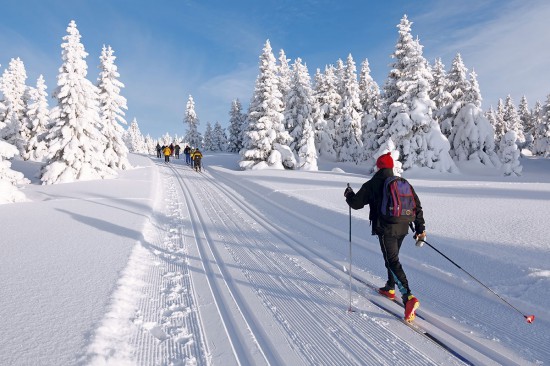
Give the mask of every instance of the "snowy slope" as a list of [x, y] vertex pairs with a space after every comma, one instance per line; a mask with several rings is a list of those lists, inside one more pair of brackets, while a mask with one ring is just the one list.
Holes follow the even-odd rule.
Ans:
[[[505, 178], [474, 169], [475, 174], [451, 175], [417, 171], [407, 174], [422, 200], [427, 222], [427, 240], [522, 311], [537, 316], [534, 324], [526, 324], [522, 316], [428, 247], [416, 248], [411, 238], [404, 242], [401, 258], [413, 290], [421, 302], [418, 323], [454, 351], [450, 353], [410, 328], [390, 313], [402, 314], [402, 308], [380, 297], [358, 281], [352, 281], [351, 303], [355, 312], [347, 313], [350, 303], [349, 278], [342, 268], [349, 265], [349, 212], [342, 193], [348, 181], [356, 191], [367, 178], [358, 166], [320, 162], [320, 172], [236, 170], [238, 156], [231, 154], [205, 155], [206, 172], [196, 173], [177, 160], [169, 166], [155, 159], [133, 155], [133, 164], [140, 166], [112, 180], [45, 186], [33, 184], [24, 189], [31, 202], [0, 206], [0, 216], [5, 224], [2, 237], [0, 316], [7, 340], [0, 343], [0, 364], [28, 365], [91, 364], [258, 365], [465, 364], [548, 364], [550, 360], [550, 317], [546, 307], [550, 277], [547, 215], [550, 192], [549, 161], [540, 159], [524, 160], [524, 177]], [[376, 239], [370, 235], [367, 210], [352, 211], [352, 274], [375, 285], [383, 284], [385, 270]], [[18, 162], [13, 166], [31, 178], [37, 167]]]

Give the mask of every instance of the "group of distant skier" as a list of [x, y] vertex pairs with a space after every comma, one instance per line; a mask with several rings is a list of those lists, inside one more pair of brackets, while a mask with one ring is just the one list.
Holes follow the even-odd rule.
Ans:
[[[185, 156], [186, 164], [196, 171], [202, 171], [202, 160], [203, 156], [199, 148], [192, 148], [187, 144], [183, 151]], [[161, 146], [158, 142], [156, 148], [157, 154], [157, 158], [165, 157], [165, 163], [170, 163], [170, 156], [175, 156], [176, 160], [180, 158], [180, 152], [181, 148], [179, 144], [172, 143], [169, 145], [165, 145]]]

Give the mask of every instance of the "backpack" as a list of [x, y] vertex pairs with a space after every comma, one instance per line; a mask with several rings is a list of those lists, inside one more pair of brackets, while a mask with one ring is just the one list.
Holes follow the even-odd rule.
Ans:
[[414, 196], [414, 190], [408, 181], [401, 177], [393, 176], [385, 179], [382, 195], [382, 200], [380, 210], [381, 218], [385, 221], [391, 224], [404, 223], [410, 223], [414, 221], [416, 217], [416, 202]]

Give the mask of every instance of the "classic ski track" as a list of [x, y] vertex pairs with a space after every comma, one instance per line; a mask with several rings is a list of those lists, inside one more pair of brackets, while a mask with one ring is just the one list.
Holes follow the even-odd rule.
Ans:
[[[507, 364], [518, 364], [517, 362], [468, 336], [455, 329], [437, 318], [432, 316], [425, 311], [420, 311], [419, 316], [423, 317], [429, 325], [438, 329], [462, 344], [480, 354], [484, 358], [486, 357], [500, 363]], [[260, 198], [269, 204], [298, 219], [304, 221], [320, 230], [332, 235], [340, 237], [341, 233], [337, 232], [333, 229], [325, 227], [314, 221], [306, 217], [298, 216], [291, 210], [243, 185], [238, 185], [240, 190], [244, 190], [253, 195]], [[328, 264], [325, 269], [329, 274], [334, 272], [327, 267], [339, 267], [339, 265], [332, 260], [325, 257], [313, 249], [294, 240], [289, 235], [289, 238], [303, 249], [307, 250]], [[218, 181], [222, 180], [229, 183], [226, 187], [231, 187], [237, 184], [215, 170], [209, 170], [210, 181], [219, 188], [227, 192], [227, 188], [223, 186], [214, 179], [214, 175]], [[248, 210], [254, 210], [254, 208], [245, 203], [235, 200], [235, 202], [243, 206], [246, 206]], [[316, 265], [323, 268], [324, 266], [316, 262]], [[452, 344], [448, 344], [449, 348], [454, 348]], [[262, 215], [257, 214], [259, 218]], [[293, 248], [299, 251], [295, 246]], [[229, 193], [227, 196], [232, 197]], [[457, 353], [462, 354], [458, 350]]]
[[181, 207], [174, 184], [163, 180], [161, 184], [168, 183], [168, 188], [161, 198], [166, 202], [166, 212], [158, 213], [148, 231], [149, 240], [143, 245], [149, 252], [149, 266], [144, 281], [143, 295], [139, 301], [134, 323], [140, 326], [141, 331], [135, 334], [133, 342], [137, 351], [135, 356], [137, 365], [170, 364], [182, 364], [187, 361], [195, 365], [208, 365], [200, 317], [196, 309], [193, 285], [189, 278], [189, 270], [185, 256], [186, 249], [180, 233], [172, 228], [181, 226]]
[[[207, 275], [208, 282], [229, 342], [232, 348], [236, 364], [241, 365], [257, 365], [261, 362], [267, 364], [281, 364], [279, 357], [270, 351], [274, 348], [262, 343], [268, 340], [263, 330], [259, 329], [253, 321], [252, 311], [246, 307], [246, 303], [242, 299], [240, 294], [236, 290], [231, 278], [217, 250], [204, 227], [203, 215], [187, 182], [175, 166], [170, 165], [171, 170], [174, 174], [184, 195], [187, 202], [192, 228], [205, 273], [210, 274], [214, 273], [213, 266], [222, 279], [218, 280], [211, 275]], [[244, 323], [246, 330], [238, 324]]]
[[[361, 337], [369, 333], [368, 328], [358, 327], [358, 323], [354, 321], [353, 317], [347, 317], [335, 319], [333, 314], [328, 311], [325, 306], [321, 306], [315, 305], [316, 311], [316, 317], [311, 317], [308, 322], [304, 322], [303, 318], [299, 317], [292, 318], [293, 313], [284, 314], [283, 324], [290, 324], [294, 326], [298, 324], [303, 324], [303, 332], [308, 333], [305, 338], [310, 337], [308, 342], [312, 342], [309, 330], [313, 321], [318, 324], [320, 331], [323, 336], [315, 340], [318, 344], [315, 348], [316, 352], [323, 354], [322, 361], [329, 365], [340, 364], [342, 357], [349, 360], [343, 364], [349, 364], [350, 360], [358, 364], [363, 364], [365, 359], [373, 358], [372, 352], [365, 352], [364, 346], [370, 344], [377, 347], [386, 348], [386, 353], [378, 359], [372, 361], [379, 363], [394, 351], [399, 352], [396, 349], [401, 342], [390, 342], [392, 346], [388, 346], [388, 338], [400, 339], [400, 338], [388, 330], [385, 330], [385, 325], [380, 327], [386, 332], [381, 339], [361, 339]], [[303, 281], [304, 273], [312, 277], [312, 274], [299, 266], [288, 255], [284, 256], [285, 261], [276, 261], [270, 256], [263, 254], [259, 260], [258, 255], [265, 251], [249, 251], [243, 254], [242, 250], [236, 258], [247, 258], [252, 264], [250, 268], [260, 268], [268, 263], [271, 263], [272, 268], [276, 268], [280, 273], [282, 263], [287, 263], [286, 271], [290, 268], [299, 268], [303, 273], [295, 274], [290, 278], [297, 278]], [[207, 181], [215, 186], [220, 193], [225, 192], [220, 196], [220, 200], [208, 199], [210, 200], [203, 200], [203, 206], [205, 202], [217, 202], [219, 205], [217, 209], [213, 208], [213, 212], [224, 212], [224, 207], [222, 207], [220, 202], [225, 198], [230, 200], [240, 208], [241, 203], [237, 201], [228, 194], [226, 189], [220, 189], [219, 185], [215, 183], [209, 175], [203, 174]], [[326, 331], [327, 324], [332, 324], [332, 329], [337, 329], [341, 328], [342, 319], [346, 319], [347, 327], [353, 331], [349, 332], [345, 342], [338, 340], [336, 336], [327, 336]], [[411, 357], [407, 361], [408, 364], [425, 364], [430, 363], [437, 364], [437, 362], [432, 361], [423, 354], [415, 352], [414, 347], [404, 347], [403, 352], [412, 352], [416, 355], [408, 355]], [[259, 214], [247, 212], [252, 217], [252, 222], [256, 221], [268, 232], [270, 237], [273, 237], [274, 233], [278, 230], [264, 221]], [[342, 304], [345, 298], [345, 294], [338, 294], [331, 290], [332, 297], [336, 298], [333, 302], [339, 305], [332, 311], [340, 312]], [[319, 291], [306, 291], [296, 282], [292, 282], [296, 289], [309, 296], [319, 296]], [[341, 276], [335, 276], [332, 270], [327, 270], [324, 266], [311, 262], [313, 266], [321, 269], [331, 276], [343, 282]], [[247, 236], [239, 227], [243, 222], [234, 222], [237, 235], [232, 235], [237, 239]], [[452, 363], [459, 364], [463, 364], [446, 350], [442, 349], [444, 353], [446, 362], [449, 362], [449, 356], [453, 359]], [[302, 352], [306, 351], [303, 345], [310, 349], [313, 345], [306, 342], [296, 347]], [[333, 356], [335, 343], [343, 353], [336, 358]], [[306, 352], [305, 355], [312, 364], [319, 364], [320, 359], [311, 359], [311, 354]], [[218, 215], [220, 222], [226, 223], [231, 221], [232, 215], [223, 219]], [[392, 317], [391, 321], [405, 327], [407, 326]], [[273, 279], [271, 278], [270, 282], [264, 286], [268, 288], [273, 288]], [[354, 344], [354, 340], [356, 341], [353, 351], [351, 354], [347, 348]], [[267, 300], [267, 304], [273, 305], [277, 299]], [[286, 309], [283, 302], [279, 308], [275, 304], [275, 309]], [[286, 285], [279, 280], [279, 287], [286, 286], [288, 291], [288, 283]], [[308, 301], [308, 306], [311, 307], [317, 301]], [[274, 314], [279, 318], [283, 316], [282, 312], [278, 310], [278, 314]], [[319, 321], [319, 313], [323, 314], [323, 321]], [[256, 288], [263, 288], [264, 285], [255, 284]], [[311, 309], [301, 304], [304, 309], [311, 311]], [[323, 282], [313, 276], [315, 282]], [[208, 195], [212, 195], [215, 190], [210, 190]], [[395, 359], [387, 364], [392, 364], [398, 360]], [[362, 355], [354, 361], [355, 355]], [[408, 342], [401, 338], [402, 343]], [[282, 273], [288, 275], [288, 272], [283, 271]], [[370, 320], [378, 322], [376, 318]], [[342, 292], [347, 287], [343, 286]], [[318, 301], [323, 302], [322, 297]], [[291, 323], [287, 319], [293, 319]], [[203, 186], [202, 190], [207, 190]], [[279, 237], [276, 233], [274, 237]], [[256, 276], [256, 280], [261, 277]], [[275, 254], [280, 251], [276, 250]], [[266, 224], [269, 228], [265, 228]], [[294, 336], [298, 335], [294, 332]], [[226, 206], [231, 208], [231, 205]], [[275, 244], [270, 244], [275, 247]], [[246, 307], [246, 304], [241, 305]]]

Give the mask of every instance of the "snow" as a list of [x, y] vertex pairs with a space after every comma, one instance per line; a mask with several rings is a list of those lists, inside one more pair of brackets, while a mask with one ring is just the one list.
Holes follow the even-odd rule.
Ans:
[[[168, 165], [153, 157], [129, 154], [132, 169], [121, 171], [116, 178], [43, 186], [35, 175], [43, 164], [15, 159], [11, 167], [32, 181], [20, 188], [27, 201], [0, 205], [2, 228], [0, 275], [1, 365], [150, 365], [157, 364], [172, 365], [359, 365], [363, 364], [460, 365], [460, 360], [419, 335], [375, 304], [400, 314], [403, 309], [377, 295], [363, 285], [353, 281], [351, 299], [354, 314], [346, 312], [350, 304], [348, 275], [341, 269], [350, 265], [350, 216], [342, 194], [348, 181], [356, 191], [369, 177], [364, 165], [318, 160], [319, 171], [264, 169], [240, 171], [238, 153], [217, 153], [204, 155], [205, 173], [196, 173], [176, 158]], [[409, 235], [402, 247], [401, 260], [414, 293], [421, 303], [418, 322], [473, 364], [548, 364], [550, 360], [550, 291], [549, 209], [550, 189], [550, 159], [522, 157], [522, 176], [506, 176], [477, 162], [459, 162], [460, 174], [441, 173], [428, 168], [413, 168], [403, 173], [418, 193], [426, 215], [427, 241], [519, 310], [514, 310], [428, 246], [417, 248]], [[380, 286], [384, 283], [385, 270], [376, 237], [370, 235], [367, 209], [351, 212], [352, 274]], [[537, 316], [533, 324], [527, 324], [521, 314]]]

